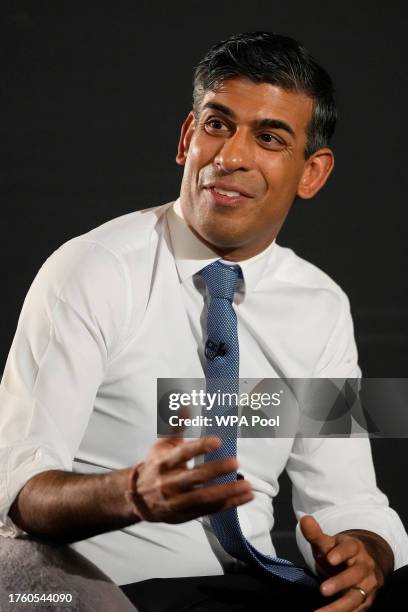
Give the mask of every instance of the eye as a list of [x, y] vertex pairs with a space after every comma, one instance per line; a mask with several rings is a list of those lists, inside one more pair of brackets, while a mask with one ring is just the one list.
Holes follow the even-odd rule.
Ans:
[[211, 134], [220, 134], [229, 133], [229, 128], [223, 121], [218, 118], [211, 117], [204, 122], [205, 131]]
[[264, 144], [270, 147], [275, 148], [283, 147], [285, 143], [278, 138], [278, 137], [273, 134], [269, 133], [262, 133], [259, 137], [263, 144]]

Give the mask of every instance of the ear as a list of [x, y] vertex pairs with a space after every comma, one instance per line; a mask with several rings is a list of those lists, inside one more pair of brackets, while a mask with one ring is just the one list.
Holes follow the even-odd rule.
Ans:
[[181, 129], [176, 158], [176, 162], [180, 165], [184, 165], [186, 161], [187, 155], [191, 140], [195, 127], [195, 117], [193, 111], [190, 112], [186, 119], [182, 125]]
[[301, 179], [298, 186], [297, 194], [300, 198], [305, 199], [311, 198], [323, 187], [330, 175], [334, 166], [334, 155], [332, 150], [327, 148], [320, 149], [307, 159]]

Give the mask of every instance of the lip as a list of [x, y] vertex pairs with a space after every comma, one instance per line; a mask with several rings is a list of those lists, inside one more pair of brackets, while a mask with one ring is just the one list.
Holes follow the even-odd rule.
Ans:
[[[205, 188], [210, 195], [214, 203], [219, 205], [232, 207], [236, 207], [253, 197], [248, 194], [242, 190], [242, 188], [237, 185], [233, 185], [225, 183], [217, 182], [210, 184], [206, 185]], [[241, 195], [235, 196], [230, 196], [218, 193], [215, 189], [219, 188], [230, 191], [237, 191]]]
[[253, 196], [243, 189], [241, 185], [221, 181], [217, 181], [211, 182], [203, 186], [207, 189], [212, 189], [217, 188], [229, 191], [234, 191], [238, 192], [243, 196], [248, 198], [252, 198]]

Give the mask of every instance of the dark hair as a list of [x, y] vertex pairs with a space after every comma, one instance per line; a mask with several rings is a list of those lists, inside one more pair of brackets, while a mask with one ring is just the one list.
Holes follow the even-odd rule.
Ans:
[[312, 118], [308, 127], [307, 142], [304, 154], [306, 159], [320, 148], [328, 145], [335, 128], [337, 115], [332, 81], [329, 75], [300, 43], [291, 38], [268, 32], [253, 32], [234, 35], [212, 47], [196, 67], [194, 75], [193, 104], [194, 113], [198, 114], [203, 97], [207, 91], [214, 91], [226, 79], [237, 77], [245, 77], [257, 83], [266, 82], [286, 90], [304, 93], [312, 98], [314, 102]]

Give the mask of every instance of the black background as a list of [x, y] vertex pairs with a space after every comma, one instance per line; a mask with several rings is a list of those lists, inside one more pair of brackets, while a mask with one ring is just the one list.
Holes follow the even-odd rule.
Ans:
[[[406, 217], [407, 168], [407, 23], [401, 3], [350, 2], [346, 3], [239, 0], [232, 2], [3, 2], [0, 9], [1, 71], [1, 135], [3, 158], [1, 165], [1, 235], [2, 287], [0, 345], [0, 365], [3, 369], [24, 297], [36, 272], [51, 252], [66, 240], [121, 214], [177, 198], [182, 170], [174, 162], [180, 125], [190, 109], [192, 69], [211, 44], [235, 32], [268, 29], [302, 41], [332, 75], [336, 86], [340, 118], [333, 144], [337, 167], [327, 186], [312, 201], [296, 201], [278, 241], [327, 271], [350, 296], [362, 369], [365, 376], [405, 377], [408, 336]], [[408, 464], [406, 439], [373, 443], [379, 482], [408, 524], [408, 506], [403, 485]], [[290, 520], [281, 509], [278, 514], [283, 530]], [[283, 498], [288, 499], [287, 483], [283, 481]]]

